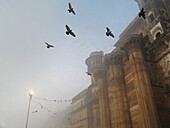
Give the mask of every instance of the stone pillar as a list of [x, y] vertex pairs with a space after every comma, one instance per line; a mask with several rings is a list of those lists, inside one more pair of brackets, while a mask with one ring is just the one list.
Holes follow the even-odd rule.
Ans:
[[93, 114], [93, 128], [100, 128], [100, 117], [99, 104], [98, 103], [94, 103], [92, 104]]
[[142, 38], [138, 35], [130, 35], [124, 40], [123, 45], [123, 50], [124, 48], [129, 56], [129, 59], [130, 63], [134, 76], [134, 84], [136, 91], [137, 98], [139, 106], [140, 116], [140, 123], [142, 127], [143, 128], [160, 128], [160, 125], [156, 107], [154, 99], [150, 81], [145, 64], [145, 63], [142, 51]]
[[100, 114], [101, 128], [110, 128], [110, 122], [109, 111], [108, 96], [107, 90], [106, 77], [105, 79], [106, 75], [105, 72], [104, 67], [100, 69], [99, 69], [96, 71], [95, 71], [93, 75], [98, 83], [98, 88], [99, 102], [100, 110]]
[[111, 124], [112, 128], [129, 128], [133, 127], [131, 125], [130, 114], [129, 109], [128, 102], [125, 85], [123, 71], [121, 63], [121, 55], [116, 53], [113, 53], [113, 54], [106, 56], [105, 63], [107, 63], [109, 68], [109, 73], [112, 74], [108, 76], [112, 77], [109, 79], [111, 79], [108, 86], [108, 91], [109, 103], [111, 119]]

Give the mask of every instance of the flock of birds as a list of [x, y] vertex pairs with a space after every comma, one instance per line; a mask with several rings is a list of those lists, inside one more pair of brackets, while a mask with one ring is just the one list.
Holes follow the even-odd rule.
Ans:
[[[75, 33], [72, 31], [68, 25], [65, 25], [66, 29], [66, 34], [69, 35], [69, 34], [73, 36], [74, 37], [76, 37]], [[69, 1], [68, 7], [69, 7], [68, 11], [69, 13], [73, 13], [75, 16], [76, 14], [70, 2]], [[139, 17], [143, 17], [143, 19], [146, 19], [145, 14], [144, 8], [142, 8], [138, 15]], [[106, 28], [106, 36], [110, 36], [114, 38], [114, 36], [111, 30], [107, 27]], [[46, 42], [45, 43], [47, 46], [47, 48], [53, 48], [54, 46]], [[89, 73], [88, 75], [90, 75]]]
[[[74, 37], [76, 37], [75, 33], [72, 31], [68, 25], [65, 25], [66, 29], [66, 34], [69, 35], [69, 34]], [[138, 16], [143, 18], [145, 20], [146, 19], [145, 14], [144, 8], [142, 8], [140, 12], [139, 11]], [[75, 16], [76, 14], [73, 8], [72, 7], [71, 3], [69, 1], [68, 7], [69, 7], [68, 11], [69, 13], [73, 13]], [[112, 36], [110, 37], [114, 38], [114, 36], [111, 30], [107, 27], [106, 28], [106, 36]], [[53, 48], [54, 46], [46, 42], [45, 43], [47, 46], [47, 48]], [[89, 74], [91, 77], [92, 73], [86, 72], [88, 76]], [[134, 56], [132, 56], [133, 60], [135, 60]]]

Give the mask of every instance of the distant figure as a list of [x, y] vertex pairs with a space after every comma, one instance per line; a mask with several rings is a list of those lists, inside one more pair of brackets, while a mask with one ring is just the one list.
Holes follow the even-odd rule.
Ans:
[[45, 43], [47, 46], [47, 48], [53, 47], [55, 46], [48, 44], [46, 41]]
[[70, 1], [69, 4], [69, 9], [68, 10], [70, 14], [72, 12], [75, 16], [76, 14], [72, 7]]
[[142, 15], [143, 19], [146, 19], [145, 14], [144, 8], [142, 8], [138, 15], [140, 18]]
[[68, 36], [70, 33], [73, 37], [77, 37], [76, 36], [68, 26], [67, 24], [66, 27], [67, 30], [66, 33]]
[[88, 72], [86, 72], [86, 74], [91, 76], [92, 74]]
[[108, 36], [112, 36], [114, 39], [114, 36], [108, 27], [106, 27], [107, 30], [106, 35]]

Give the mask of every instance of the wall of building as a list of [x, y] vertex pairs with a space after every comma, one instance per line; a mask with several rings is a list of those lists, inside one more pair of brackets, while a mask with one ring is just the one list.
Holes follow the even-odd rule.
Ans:
[[88, 116], [87, 112], [88, 114], [87, 98], [88, 92], [86, 88], [85, 90], [84, 90], [78, 94], [73, 98], [72, 99], [72, 111], [71, 115], [72, 117], [72, 128], [88, 128]]
[[88, 128], [88, 121], [87, 117], [88, 119], [87, 114], [87, 108], [86, 107], [82, 109], [77, 112], [74, 112], [76, 113], [72, 115], [72, 128], [80, 128], [78, 127]]
[[[91, 73], [91, 81], [92, 85], [88, 88], [87, 117], [88, 128], [170, 128], [170, 56], [170, 27], [168, 21], [170, 21], [169, 12], [169, 5], [167, 5], [168, 1], [158, 0], [135, 0], [138, 4], [140, 9], [145, 7], [146, 15], [146, 20], [138, 17], [135, 18], [122, 33], [119, 40], [115, 44], [115, 49], [111, 53], [104, 55], [102, 51], [98, 52], [92, 52], [85, 62], [88, 67], [88, 72]], [[153, 14], [153, 21], [150, 20], [150, 14]], [[156, 35], [160, 32], [159, 36]], [[77, 101], [76, 104], [81, 101]], [[74, 116], [79, 116], [75, 114]]]
[[[131, 127], [134, 128], [161, 128], [159, 127], [167, 128], [170, 126], [169, 121], [169, 117], [170, 113], [169, 108], [169, 92], [169, 73], [170, 67], [166, 66], [163, 67], [161, 62], [165, 62], [167, 66], [169, 63], [169, 46], [170, 42], [169, 40], [170, 34], [163, 35], [158, 38], [153, 42], [150, 41], [147, 35], [144, 37], [139, 34], [133, 34], [126, 36], [119, 46], [109, 54], [101, 56], [103, 62], [97, 65], [101, 68], [94, 69], [92, 77], [97, 81], [98, 87], [100, 115], [101, 128], [120, 128], [118, 127], [127, 128]], [[87, 65], [93, 67], [93, 63]]]
[[[101, 127], [106, 128], [120, 128], [118, 127], [127, 128], [131, 127], [134, 128], [151, 128], [170, 127], [168, 122], [169, 118], [168, 98], [165, 97], [165, 88], [167, 76], [163, 72], [165, 71], [158, 62], [163, 58], [168, 58], [170, 52], [166, 52], [166, 56], [158, 57], [149, 57], [153, 54], [149, 53], [153, 50], [158, 54], [156, 49], [161, 45], [161, 37], [155, 41], [155, 44], [151, 43], [147, 37], [143, 37], [138, 34], [132, 34], [127, 36], [122, 43], [121, 48], [117, 48], [112, 52], [102, 57], [102, 62], [99, 68], [93, 71], [93, 76], [97, 82], [98, 86], [100, 117]], [[159, 54], [168, 49], [168, 48], [164, 42], [163, 47], [159, 47]]]
[[76, 100], [72, 103], [72, 110], [74, 111], [80, 108], [84, 105], [85, 105], [86, 100], [86, 96], [84, 96]]

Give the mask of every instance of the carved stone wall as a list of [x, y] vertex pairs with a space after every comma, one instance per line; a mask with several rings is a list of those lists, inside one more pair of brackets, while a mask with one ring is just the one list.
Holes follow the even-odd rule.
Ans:
[[110, 122], [109, 104], [108, 99], [107, 84], [106, 78], [105, 75], [106, 75], [105, 73], [105, 69], [104, 67], [99, 70], [95, 72], [94, 72], [93, 76], [94, 74], [95, 79], [97, 79], [98, 83], [98, 88], [99, 88], [98, 92], [99, 98], [100, 114], [101, 128], [109, 128], [111, 127]]
[[[110, 53], [112, 54], [106, 56], [105, 59], [105, 63], [108, 65], [106, 65], [108, 68], [107, 72], [109, 72], [107, 77], [108, 85], [107, 89], [108, 89], [109, 106], [110, 112], [111, 128], [131, 128], [131, 125], [129, 108], [126, 91], [125, 84], [123, 78], [123, 72], [121, 63], [121, 59], [122, 59], [120, 54], [112, 53], [114, 54]], [[113, 75], [110, 75], [111, 74]]]
[[[115, 45], [116, 47], [112, 52], [104, 56], [102, 52], [93, 52], [90, 56], [86, 61], [88, 68], [88, 72], [92, 73], [91, 78], [92, 84], [96, 84], [98, 89], [97, 93], [98, 93], [97, 102], [92, 104], [92, 113], [94, 122], [93, 125], [94, 128], [99, 128], [96, 124], [98, 118], [96, 113], [99, 112], [100, 118], [100, 128], [170, 128], [170, 33], [169, 20], [170, 22], [169, 7], [169, 0], [135, 0], [138, 4], [140, 9], [145, 7], [146, 15], [146, 20], [140, 19], [136, 17], [125, 30], [120, 36], [120, 38]], [[153, 21], [150, 21], [149, 16], [152, 14], [154, 18]], [[160, 32], [159, 36], [156, 34]]]
[[[110, 53], [104, 56], [103, 55], [98, 56], [98, 55], [96, 51], [94, 56], [87, 59], [86, 63], [90, 68], [92, 75], [91, 77], [95, 80], [92, 83], [96, 85], [92, 90], [93, 94], [92, 96], [93, 101], [98, 101], [92, 103], [92, 116], [93, 122], [92, 127], [97, 128], [146, 128], [167, 128], [170, 126], [169, 122], [170, 116], [169, 89], [168, 81], [169, 79], [168, 74], [164, 72], [166, 68], [161, 65], [163, 61], [163, 57], [167, 61], [169, 54], [168, 49], [168, 42], [167, 38], [164, 44], [165, 40], [163, 37], [158, 39], [153, 42], [155, 43], [150, 43], [148, 38], [133, 34], [126, 37], [122, 43], [120, 47], [117, 48]], [[94, 94], [95, 90], [97, 90], [97, 98]], [[98, 60], [94, 59], [96, 54], [98, 57]], [[100, 119], [100, 126], [98, 126], [98, 122]]]
[[159, 120], [155, 103], [152, 90], [150, 81], [144, 59], [142, 49], [142, 38], [138, 35], [131, 35], [125, 39], [123, 45], [124, 49], [126, 49], [127, 53], [129, 56], [130, 65], [132, 70], [134, 81], [134, 86], [138, 103], [136, 107], [139, 109], [139, 114], [138, 112], [139, 118], [139, 122], [140, 127], [145, 128], [145, 127], [150, 128], [159, 128]]

